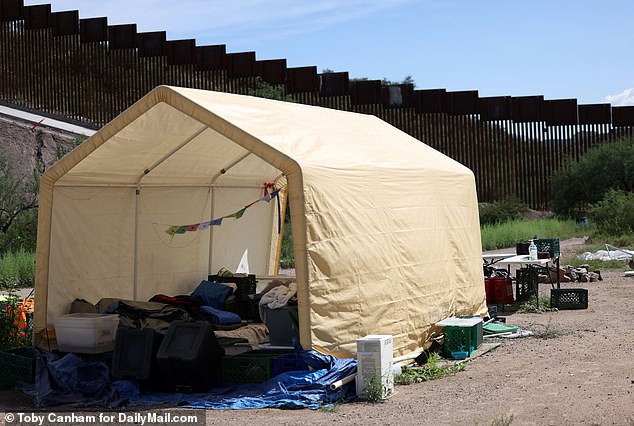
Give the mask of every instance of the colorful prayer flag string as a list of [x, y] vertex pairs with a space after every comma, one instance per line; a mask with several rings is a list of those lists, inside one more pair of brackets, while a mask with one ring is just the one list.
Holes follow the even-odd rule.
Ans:
[[[200, 223], [185, 225], [171, 225], [165, 232], [170, 235], [173, 236], [177, 234], [183, 234], [187, 232], [202, 231], [207, 229], [211, 226], [220, 226], [223, 220], [228, 218], [239, 219], [244, 215], [246, 209], [261, 201], [270, 202], [273, 198], [277, 198], [280, 190], [278, 189], [270, 193], [268, 191], [268, 185], [265, 185], [264, 190], [264, 196], [259, 199], [252, 202], [241, 209], [233, 213], [213, 220]], [[279, 204], [279, 197], [278, 200], [278, 211], [280, 207]]]

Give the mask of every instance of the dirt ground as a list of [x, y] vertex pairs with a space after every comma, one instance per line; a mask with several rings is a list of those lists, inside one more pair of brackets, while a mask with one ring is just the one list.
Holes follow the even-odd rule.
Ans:
[[[634, 331], [632, 325], [634, 314], [634, 278], [622, 276], [628, 265], [619, 270], [602, 271], [603, 281], [588, 283], [562, 283], [563, 288], [588, 288], [590, 306], [584, 310], [564, 310], [539, 314], [504, 312], [508, 324], [532, 331], [535, 336], [516, 339], [484, 339], [502, 343], [497, 348], [468, 362], [466, 370], [455, 375], [419, 384], [396, 387], [393, 396], [381, 403], [358, 402], [342, 404], [326, 410], [286, 410], [272, 409], [206, 411], [207, 424], [242, 425], [254, 424], [263, 425], [337, 424], [354, 425], [497, 425], [504, 424], [523, 425], [634, 425]], [[13, 392], [2, 392], [0, 396], [0, 411], [30, 410], [30, 399]], [[562, 254], [571, 253], [583, 246], [583, 240], [570, 240], [561, 244]], [[540, 284], [540, 295], [548, 296], [550, 284]]]

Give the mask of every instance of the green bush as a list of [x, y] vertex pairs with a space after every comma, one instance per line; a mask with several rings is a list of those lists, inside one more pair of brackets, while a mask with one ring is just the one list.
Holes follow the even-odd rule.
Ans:
[[427, 364], [421, 367], [410, 367], [406, 366], [402, 368], [402, 372], [395, 377], [395, 383], [399, 385], [408, 385], [436, 379], [446, 376], [455, 374], [466, 369], [466, 365], [463, 363], [443, 363], [439, 354], [437, 353], [433, 353], [428, 357]]
[[548, 312], [557, 311], [558, 309], [551, 306], [550, 298], [546, 297], [539, 297], [539, 304], [537, 303], [537, 299], [535, 295], [532, 295], [528, 300], [522, 303], [518, 309], [518, 312], [527, 313], [543, 313]]
[[590, 205], [588, 210], [591, 220], [595, 223], [597, 230], [603, 234], [610, 236], [616, 236], [624, 234], [631, 234], [634, 230], [634, 193], [616, 189], [610, 189], [602, 200], [596, 203]]
[[7, 289], [31, 287], [34, 285], [35, 267], [35, 253], [22, 250], [15, 252], [6, 252], [0, 259], [0, 289]]
[[291, 229], [290, 217], [285, 220], [283, 231], [283, 236], [280, 257], [280, 267], [284, 269], [295, 268], [293, 239]]
[[599, 146], [590, 150], [577, 161], [570, 160], [554, 174], [551, 180], [553, 191], [553, 209], [558, 214], [568, 216], [579, 213], [586, 205], [599, 202], [609, 189], [619, 189], [630, 192], [634, 191], [634, 139], [625, 139], [616, 142]]
[[293, 268], [295, 267], [294, 250], [294, 246], [291, 225], [290, 206], [287, 201], [284, 220], [282, 240], [280, 256], [280, 268], [284, 269]]
[[528, 211], [527, 205], [517, 198], [511, 198], [503, 200], [497, 201], [490, 203], [479, 203], [479, 210], [480, 224], [494, 224], [506, 222], [514, 219], [518, 219], [522, 217], [522, 215]]
[[37, 222], [38, 220], [37, 211], [27, 211], [17, 216], [4, 234], [0, 234], [0, 253], [15, 252], [22, 250], [29, 252], [35, 252], [36, 248], [37, 234]]
[[253, 96], [264, 98], [284, 101], [291, 102], [295, 102], [292, 96], [284, 93], [284, 89], [280, 86], [275, 86], [265, 82], [262, 78], [258, 76], [255, 80], [253, 87], [248, 89], [248, 95]]

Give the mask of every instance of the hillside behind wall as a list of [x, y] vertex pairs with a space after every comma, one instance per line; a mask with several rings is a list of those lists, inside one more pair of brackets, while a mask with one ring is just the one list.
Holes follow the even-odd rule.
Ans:
[[36, 173], [41, 174], [52, 165], [66, 152], [70, 151], [76, 145], [76, 136], [71, 133], [40, 126], [34, 127], [34, 123], [29, 122], [2, 115], [0, 115], [0, 156], [6, 159], [9, 163], [13, 172], [23, 178], [25, 182], [29, 182]]

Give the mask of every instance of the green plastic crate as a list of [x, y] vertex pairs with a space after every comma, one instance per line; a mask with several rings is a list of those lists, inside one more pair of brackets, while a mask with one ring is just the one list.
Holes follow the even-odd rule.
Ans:
[[444, 339], [443, 352], [445, 357], [452, 358], [452, 353], [457, 352], [467, 352], [469, 356], [473, 355], [483, 342], [483, 326], [481, 322], [470, 327], [448, 326], [444, 327]]
[[272, 360], [284, 354], [288, 354], [288, 351], [269, 350], [263, 350], [261, 351], [251, 351], [232, 356], [225, 356], [222, 360], [222, 379], [228, 382], [235, 383], [262, 383], [272, 377]]
[[32, 347], [26, 346], [0, 351], [0, 389], [9, 389], [14, 388], [17, 382], [21, 381], [27, 383], [35, 383], [35, 367], [37, 355], [37, 351]]
[[557, 238], [545, 239], [539, 238], [541, 239], [535, 239], [534, 242], [537, 247], [538, 252], [548, 252], [551, 258], [559, 257], [560, 253], [560, 240]]

